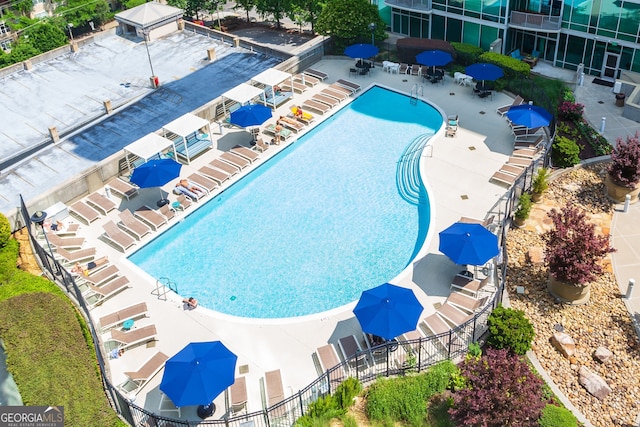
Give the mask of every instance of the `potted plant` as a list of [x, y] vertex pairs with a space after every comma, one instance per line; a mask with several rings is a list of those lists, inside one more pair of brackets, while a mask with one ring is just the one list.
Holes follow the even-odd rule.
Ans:
[[531, 196], [529, 193], [522, 193], [519, 198], [517, 207], [514, 213], [515, 223], [516, 226], [521, 227], [525, 224], [527, 218], [529, 217], [532, 205]]
[[608, 169], [608, 173], [605, 181], [608, 197], [615, 202], [624, 202], [627, 195], [631, 195], [631, 203], [635, 203], [638, 199], [638, 195], [640, 192], [640, 139], [637, 132], [633, 137], [627, 135], [626, 142], [619, 138], [611, 155], [612, 162]]
[[565, 206], [562, 211], [551, 210], [548, 214], [553, 224], [553, 228], [544, 233], [542, 237], [546, 245], [546, 258], [548, 265], [550, 277], [547, 288], [552, 295], [563, 302], [576, 305], [586, 303], [590, 295], [590, 285], [604, 270], [601, 260], [609, 253], [615, 251], [609, 244], [608, 236], [600, 236], [595, 234], [595, 225], [586, 221], [586, 213], [577, 208]]
[[531, 188], [532, 192], [531, 198], [533, 202], [539, 202], [542, 200], [543, 194], [548, 188], [549, 184], [548, 182], [549, 178], [549, 169], [543, 167], [538, 169], [537, 173], [533, 179]]

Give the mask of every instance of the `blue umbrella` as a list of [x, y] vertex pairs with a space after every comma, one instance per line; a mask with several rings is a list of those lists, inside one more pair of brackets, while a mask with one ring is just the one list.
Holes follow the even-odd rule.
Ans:
[[364, 291], [353, 311], [361, 325], [363, 331], [383, 338], [386, 340], [390, 340], [406, 332], [415, 330], [418, 321], [423, 309], [412, 290], [387, 283], [371, 289]]
[[486, 63], [478, 63], [465, 67], [465, 73], [477, 80], [488, 81], [494, 81], [499, 78], [505, 76], [501, 68], [495, 65]]
[[219, 394], [234, 383], [237, 357], [219, 341], [201, 342], [190, 343], [172, 357], [166, 361], [160, 386], [160, 390], [166, 394], [177, 407], [196, 405], [210, 405]]
[[348, 56], [355, 59], [362, 58], [368, 58], [377, 55], [379, 51], [378, 47], [371, 44], [354, 44], [346, 47], [344, 53]]
[[[130, 178], [131, 182], [142, 188], [159, 187], [176, 178], [180, 175], [181, 164], [171, 159], [161, 159], [159, 160], [151, 160], [135, 168]], [[161, 200], [162, 198], [162, 190], [161, 192]]]
[[453, 61], [452, 55], [447, 52], [438, 50], [428, 50], [421, 53], [416, 56], [416, 62], [422, 65], [431, 66], [444, 66], [448, 64]]
[[524, 105], [513, 106], [507, 111], [506, 115], [513, 124], [524, 126], [531, 128], [540, 127], [549, 125], [552, 119], [552, 115], [546, 110], [544, 108], [528, 104], [522, 104]]
[[267, 120], [272, 117], [272, 112], [270, 108], [259, 104], [250, 104], [241, 107], [230, 114], [230, 123], [241, 127], [258, 126], [262, 124]]
[[496, 235], [492, 233], [480, 224], [466, 223], [457, 222], [439, 233], [440, 241], [439, 246], [439, 250], [450, 258], [454, 263], [462, 265], [482, 265], [492, 258], [499, 254], [498, 240]]

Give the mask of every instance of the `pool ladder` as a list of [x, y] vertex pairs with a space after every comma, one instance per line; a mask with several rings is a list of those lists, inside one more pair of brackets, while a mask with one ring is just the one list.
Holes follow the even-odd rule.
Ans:
[[156, 282], [156, 289], [151, 293], [156, 296], [160, 299], [167, 300], [166, 294], [170, 291], [172, 291], [178, 294], [178, 289], [177, 284], [166, 277], [160, 277]]
[[423, 93], [423, 87], [422, 85], [414, 84], [411, 90], [410, 104], [415, 105], [416, 105], [418, 100], [418, 96], [424, 96]]

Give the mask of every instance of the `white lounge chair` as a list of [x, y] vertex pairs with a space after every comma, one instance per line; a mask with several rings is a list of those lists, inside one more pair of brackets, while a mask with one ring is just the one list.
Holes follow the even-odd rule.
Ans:
[[114, 329], [108, 332], [108, 336], [104, 338], [105, 347], [109, 350], [116, 348], [120, 349], [122, 348], [126, 349], [132, 347], [152, 341], [157, 340], [157, 333], [155, 325], [152, 324], [125, 332]]
[[140, 240], [147, 234], [152, 232], [152, 229], [146, 224], [142, 221], [137, 218], [127, 209], [119, 213], [120, 222], [118, 224], [121, 228], [133, 235], [136, 239]]
[[268, 406], [269, 407], [281, 402], [284, 400], [284, 391], [280, 369], [272, 371], [265, 372], [265, 381]]
[[157, 352], [152, 356], [136, 371], [124, 372], [128, 379], [125, 383], [121, 384], [119, 388], [128, 393], [132, 393], [137, 394], [164, 366], [169, 357], [165, 354], [161, 352]]
[[95, 286], [90, 283], [85, 284], [90, 288], [82, 294], [90, 308], [101, 304], [108, 299], [129, 287], [129, 281], [125, 276], [121, 276], [116, 279], [100, 287]]
[[68, 207], [69, 211], [73, 214], [79, 217], [83, 220], [88, 224], [102, 217], [98, 211], [81, 200], [79, 200], [73, 204]]
[[232, 384], [229, 389], [230, 399], [230, 405], [229, 409], [233, 415], [246, 410], [247, 406], [247, 399], [246, 378], [243, 376], [235, 378], [234, 384]]
[[120, 178], [115, 178], [107, 183], [107, 185], [111, 190], [111, 192], [124, 198], [128, 200], [138, 194], [138, 188], [130, 183], [125, 181]]
[[230, 151], [240, 156], [245, 158], [251, 162], [253, 162], [259, 158], [259, 154], [249, 148], [243, 146], [237, 145], [233, 147], [232, 147]]
[[105, 232], [102, 236], [105, 240], [119, 248], [124, 252], [129, 248], [135, 244], [135, 239], [129, 235], [125, 233], [112, 221], [109, 221], [102, 226]]
[[124, 321], [131, 319], [136, 319], [147, 316], [148, 310], [145, 302], [139, 302], [106, 315], [102, 316], [99, 320], [100, 327], [102, 331], [105, 331], [112, 328], [121, 326]]
[[91, 193], [87, 198], [88, 203], [94, 207], [98, 210], [102, 212], [103, 215], [107, 215], [107, 213], [117, 208], [117, 206], [114, 202], [103, 195], [98, 193]]
[[165, 217], [146, 205], [144, 205], [134, 211], [134, 215], [142, 220], [151, 226], [155, 231], [161, 226], [167, 223], [167, 221]]

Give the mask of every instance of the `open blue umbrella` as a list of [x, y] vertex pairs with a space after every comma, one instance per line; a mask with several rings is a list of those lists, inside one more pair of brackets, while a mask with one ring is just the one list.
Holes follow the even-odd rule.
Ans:
[[438, 50], [429, 50], [422, 52], [416, 56], [416, 62], [422, 65], [431, 66], [444, 66], [448, 64], [453, 61], [451, 54], [447, 52]]
[[522, 104], [524, 105], [512, 106], [506, 113], [506, 115], [513, 124], [533, 128], [545, 126], [549, 125], [552, 119], [552, 115], [548, 111], [541, 107], [528, 104]]
[[353, 311], [357, 318], [364, 332], [390, 340], [406, 332], [415, 330], [418, 321], [423, 309], [412, 290], [387, 283], [371, 289], [364, 291]]
[[465, 69], [465, 73], [470, 76], [477, 80], [485, 81], [494, 81], [499, 78], [505, 76], [501, 68], [495, 65], [486, 63], [477, 63], [466, 67]]
[[439, 233], [440, 241], [439, 246], [439, 250], [450, 258], [455, 263], [461, 265], [482, 265], [499, 254], [498, 240], [497, 236], [479, 224], [457, 222]]
[[348, 56], [355, 59], [362, 58], [369, 58], [378, 54], [379, 50], [375, 45], [369, 44], [354, 44], [346, 47], [344, 53]]
[[[151, 160], [135, 168], [130, 178], [131, 182], [142, 188], [160, 187], [170, 181], [180, 176], [181, 164], [171, 159], [161, 159], [159, 160]], [[162, 199], [162, 192], [160, 189]]]
[[196, 405], [208, 406], [223, 391], [234, 383], [237, 357], [219, 341], [199, 342], [190, 343], [172, 357], [166, 361], [160, 386], [160, 390], [167, 395], [177, 407]]
[[272, 110], [268, 107], [258, 104], [250, 104], [241, 107], [230, 114], [230, 123], [242, 127], [258, 126], [262, 124], [267, 120], [272, 117]]

